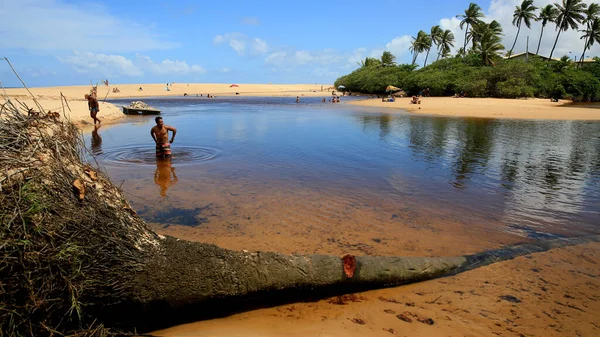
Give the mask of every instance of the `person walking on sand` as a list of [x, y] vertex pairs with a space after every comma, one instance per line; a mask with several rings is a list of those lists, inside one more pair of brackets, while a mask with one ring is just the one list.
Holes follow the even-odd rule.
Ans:
[[[171, 156], [171, 151], [170, 144], [174, 142], [174, 139], [177, 131], [176, 128], [164, 124], [162, 117], [155, 117], [156, 126], [152, 127], [150, 133], [156, 144], [156, 156], [165, 158]], [[169, 139], [168, 131], [172, 131], [172, 136], [170, 140]]]
[[94, 124], [95, 126], [96, 122], [101, 123], [101, 120], [97, 118], [97, 114], [99, 111], [99, 104], [97, 99], [92, 95], [87, 94], [83, 97], [88, 101], [88, 107], [90, 111], [90, 117], [94, 120]]

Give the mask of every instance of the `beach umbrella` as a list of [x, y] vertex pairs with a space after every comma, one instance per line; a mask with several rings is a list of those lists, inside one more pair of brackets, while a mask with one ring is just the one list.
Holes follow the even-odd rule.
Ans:
[[343, 85], [341, 85], [337, 87], [339, 88], [337, 89], [343, 89], [347, 88]]
[[386, 87], [386, 92], [392, 92], [401, 91], [403, 90], [399, 88], [391, 85], [390, 85]]
[[231, 87], [229, 88], [234, 87], [239, 87], [239, 85], [235, 84], [233, 84], [229, 86]]

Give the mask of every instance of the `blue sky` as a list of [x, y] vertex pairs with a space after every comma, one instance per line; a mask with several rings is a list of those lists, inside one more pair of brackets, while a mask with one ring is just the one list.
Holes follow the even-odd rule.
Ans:
[[[390, 50], [402, 64], [410, 62], [411, 56], [408, 49], [411, 39], [421, 29], [428, 32], [434, 24], [452, 30], [456, 37], [456, 46], [462, 45], [463, 33], [458, 27], [457, 14], [463, 13], [471, 1], [453, 0], [430, 0], [426, 2], [380, 1], [370, 3], [363, 1], [217, 1], [206, 3], [185, 0], [179, 1], [100, 0], [92, 2], [56, 0], [2, 0], [0, 7], [0, 56], [7, 56], [28, 85], [35, 86], [88, 84], [106, 78], [115, 83], [164, 83], [168, 82], [241, 83], [331, 83], [338, 77], [355, 69], [358, 61], [368, 56], [379, 57], [384, 50]], [[477, 2], [482, 8], [488, 21], [495, 19], [502, 24], [505, 34], [504, 46], [510, 48], [517, 29], [511, 25], [513, 10], [520, 0], [487, 0]], [[562, 33], [555, 55], [580, 55], [584, 46], [576, 31]], [[515, 52], [525, 51], [526, 35], [530, 36], [529, 50], [535, 49], [540, 30], [539, 23], [534, 23], [531, 30], [522, 30]], [[555, 35], [553, 23], [546, 27], [540, 54], [549, 54]], [[0, 66], [0, 80], [6, 86], [19, 86], [18, 81], [4, 62]], [[539, 7], [554, 2], [550, 0], [536, 0], [534, 4]], [[596, 45], [587, 55], [596, 56], [600, 51]], [[423, 56], [417, 62], [422, 65]]]

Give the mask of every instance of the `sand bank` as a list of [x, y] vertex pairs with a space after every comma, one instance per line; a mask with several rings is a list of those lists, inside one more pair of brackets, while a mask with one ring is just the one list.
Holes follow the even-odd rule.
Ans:
[[349, 103], [354, 105], [374, 107], [381, 107], [393, 109], [402, 109], [416, 114], [464, 117], [497, 118], [510, 119], [535, 119], [558, 120], [600, 120], [600, 103], [574, 103], [567, 101], [551, 102], [545, 99], [507, 99], [485, 98], [462, 98], [440, 97], [424, 97], [421, 104], [409, 104], [410, 98], [401, 98], [393, 102], [381, 102], [381, 99], [368, 99]]
[[[600, 323], [596, 316], [600, 306], [600, 273], [597, 266], [600, 261], [600, 243], [591, 243], [583, 245], [552, 250], [520, 257], [514, 260], [495, 264], [453, 276], [400, 287], [366, 292], [339, 298], [328, 299], [310, 303], [298, 303], [238, 314], [225, 318], [188, 324], [152, 333], [159, 336], [350, 336], [509, 336], [600, 336]], [[410, 319], [411, 323], [400, 319], [397, 315]]]
[[[117, 84], [106, 86], [102, 85], [98, 86], [98, 99], [100, 103], [100, 110], [98, 117], [104, 122], [124, 117], [120, 108], [104, 99], [135, 98], [167, 96], [182, 97], [186, 94], [192, 96], [205, 97], [209, 94], [216, 97], [223, 96], [237, 96], [236, 93], [242, 96], [277, 96], [284, 97], [307, 96], [330, 97], [332, 85], [326, 84], [240, 84], [231, 88], [231, 84], [198, 84], [176, 83], [168, 86], [164, 84], [129, 84], [121, 85]], [[46, 110], [58, 111], [62, 113], [61, 93], [66, 98], [71, 110], [65, 109], [65, 114], [76, 124], [81, 127], [91, 126], [93, 122], [89, 116], [89, 112], [84, 96], [91, 89], [89, 85], [78, 86], [42, 87], [30, 88], [31, 92]], [[23, 88], [5, 89], [9, 97], [17, 99], [31, 107], [35, 106], [30, 94]], [[118, 88], [119, 92], [114, 93], [112, 88]]]

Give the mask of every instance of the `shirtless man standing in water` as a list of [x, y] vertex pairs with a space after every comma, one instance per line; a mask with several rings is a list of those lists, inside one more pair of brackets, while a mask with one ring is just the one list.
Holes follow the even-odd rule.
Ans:
[[[173, 143], [176, 133], [176, 128], [169, 126], [164, 124], [162, 117], [155, 117], [156, 126], [151, 129], [150, 133], [156, 144], [156, 156], [164, 158], [171, 156], [171, 151], [170, 144]], [[173, 131], [170, 141], [169, 142], [168, 131]]]

